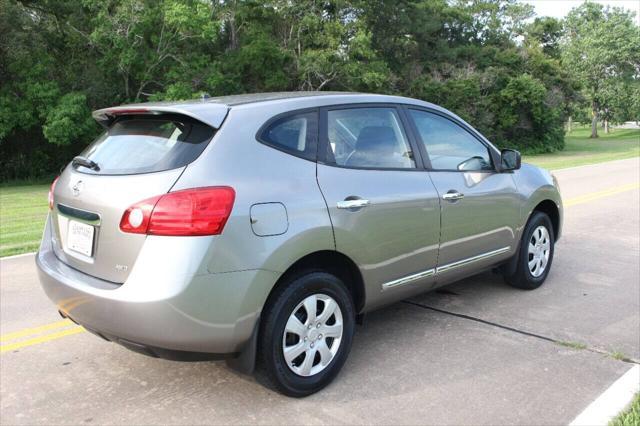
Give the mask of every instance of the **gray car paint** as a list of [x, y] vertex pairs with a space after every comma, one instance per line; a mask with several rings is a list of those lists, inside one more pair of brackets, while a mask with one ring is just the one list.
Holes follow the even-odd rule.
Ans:
[[[182, 103], [142, 104], [135, 107], [186, 114], [220, 128], [200, 157], [184, 168], [158, 173], [130, 176], [88, 176], [67, 167], [55, 188], [55, 202], [100, 213], [101, 219], [95, 260], [70, 258], [63, 248], [63, 232], [55, 209], [49, 217], [37, 260], [43, 288], [59, 309], [87, 327], [136, 342], [176, 350], [227, 353], [238, 353], [252, 336], [269, 293], [283, 273], [304, 256], [321, 251], [337, 251], [354, 260], [364, 278], [366, 292], [362, 312], [450, 282], [496, 264], [513, 254], [530, 213], [540, 201], [551, 200], [561, 210], [561, 198], [550, 174], [527, 164], [517, 171], [502, 173], [355, 170], [333, 167], [298, 158], [257, 142], [256, 133], [268, 119], [288, 111], [337, 105], [375, 103], [422, 106], [455, 117], [452, 113], [426, 102], [396, 96], [326, 93], [278, 93], [210, 99]], [[117, 226], [124, 210], [134, 202], [170, 191], [212, 185], [232, 186], [236, 192], [235, 205], [222, 235], [199, 237], [170, 237], [123, 234]], [[438, 267], [502, 247], [510, 247], [508, 252], [441, 273], [435, 273]], [[337, 210], [336, 203], [349, 196], [367, 197], [373, 203], [360, 211]], [[439, 195], [445, 190], [464, 188], [466, 198], [453, 205], [444, 205]], [[287, 223], [285, 233], [281, 208], [264, 211], [260, 218], [251, 217], [254, 205], [283, 205]], [[418, 276], [405, 284], [384, 290], [382, 285], [409, 276]], [[80, 196], [74, 196], [72, 188], [81, 179], [85, 185]], [[108, 119], [107, 110], [96, 111], [96, 119]], [[125, 273], [116, 269], [118, 262], [128, 265]], [[421, 272], [433, 270], [433, 275], [420, 276]], [[260, 222], [258, 233], [252, 219]], [[489, 144], [494, 156], [499, 152]]]
[[[434, 171], [429, 174], [440, 196], [450, 191], [457, 191], [464, 194], [464, 198], [456, 201], [441, 200], [441, 239], [439, 253], [439, 266], [447, 265], [457, 261], [504, 248], [510, 249], [497, 258], [498, 260], [510, 257], [515, 251], [517, 245], [516, 230], [520, 222], [520, 204], [515, 183], [512, 174], [493, 172], [462, 172]], [[471, 269], [477, 265], [469, 265]], [[487, 259], [493, 262], [497, 259]]]
[[[124, 210], [133, 204], [150, 197], [168, 192], [184, 170], [184, 168], [155, 173], [120, 176], [111, 176], [95, 175], [77, 172], [73, 167], [67, 167], [57, 181], [55, 193], [57, 207], [50, 213], [53, 232], [52, 244], [57, 257], [63, 262], [76, 269], [101, 279], [116, 283], [124, 283], [132, 270], [137, 256], [146, 241], [145, 235], [122, 233], [118, 227]], [[59, 205], [66, 206], [97, 214], [100, 218], [99, 223], [95, 224], [94, 255], [90, 258], [67, 249], [66, 240], [68, 219], [60, 213]], [[76, 217], [72, 219], [81, 222], [85, 221]]]
[[[440, 219], [438, 194], [429, 179], [428, 173], [415, 170], [362, 170], [318, 165], [318, 181], [325, 197], [334, 228], [337, 250], [346, 255], [358, 265], [364, 280], [366, 292], [365, 305], [369, 310], [392, 300], [404, 298], [418, 290], [428, 288], [434, 281], [434, 276], [427, 276], [408, 284], [383, 291], [382, 285], [399, 278], [431, 269], [436, 267], [440, 234]], [[337, 208], [337, 202], [354, 197], [364, 198], [370, 202], [369, 206], [354, 210]]]

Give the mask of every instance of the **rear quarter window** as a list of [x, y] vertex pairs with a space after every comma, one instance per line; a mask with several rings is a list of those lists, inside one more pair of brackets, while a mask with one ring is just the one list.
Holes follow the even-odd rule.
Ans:
[[214, 129], [198, 121], [182, 116], [165, 115], [156, 117], [138, 116], [122, 117], [114, 123], [85, 150], [81, 155], [98, 164], [99, 170], [90, 169], [81, 165], [75, 165], [78, 171], [89, 174], [114, 175], [139, 174], [157, 172], [183, 167], [195, 160], [202, 152], [215, 133]]
[[316, 110], [311, 112], [293, 113], [289, 115], [278, 117], [267, 123], [265, 127], [259, 132], [258, 140], [264, 144], [293, 155], [313, 161], [316, 161], [318, 132], [318, 115]]

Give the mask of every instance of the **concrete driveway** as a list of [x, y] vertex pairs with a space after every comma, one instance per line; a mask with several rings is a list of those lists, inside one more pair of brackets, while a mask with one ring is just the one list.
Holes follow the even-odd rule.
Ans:
[[639, 158], [557, 171], [566, 205], [564, 231], [548, 281], [541, 289], [530, 292], [508, 288], [497, 275], [486, 273], [368, 315], [364, 326], [358, 327], [350, 358], [335, 382], [319, 394], [300, 400], [286, 398], [260, 385], [254, 378], [228, 371], [224, 363], [180, 363], [148, 358], [128, 351], [60, 321], [52, 304], [46, 299], [37, 282], [33, 256], [0, 260], [0, 319], [2, 339], [0, 359], [0, 423], [5, 424], [240, 424], [254, 423], [337, 424], [567, 424], [635, 362], [640, 358], [640, 190], [640, 162]]

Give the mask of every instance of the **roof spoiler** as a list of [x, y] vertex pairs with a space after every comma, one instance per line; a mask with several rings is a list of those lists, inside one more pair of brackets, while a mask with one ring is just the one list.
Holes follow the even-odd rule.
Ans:
[[220, 128], [229, 111], [229, 107], [223, 104], [211, 102], [202, 102], [196, 101], [192, 103], [159, 104], [149, 103], [126, 105], [101, 109], [97, 110], [92, 113], [94, 119], [105, 128], [108, 128], [118, 116], [127, 115], [157, 115], [165, 113], [178, 114], [187, 116], [202, 122], [216, 129]]

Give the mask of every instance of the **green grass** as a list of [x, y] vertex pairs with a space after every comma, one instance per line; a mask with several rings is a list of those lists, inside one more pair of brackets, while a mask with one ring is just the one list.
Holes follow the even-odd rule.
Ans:
[[609, 423], [609, 426], [640, 426], [640, 393], [637, 393], [631, 405], [627, 410], [620, 414], [614, 419]]
[[29, 252], [37, 250], [48, 211], [48, 204], [47, 197], [49, 185], [6, 186], [0, 187], [0, 257]]
[[550, 170], [598, 163], [607, 161], [631, 158], [640, 156], [640, 129], [612, 129], [611, 133], [607, 135], [599, 128], [600, 137], [596, 139], [589, 139], [590, 129], [586, 127], [581, 127], [568, 134], [565, 139], [565, 147], [563, 151], [549, 154], [526, 156], [522, 160]]
[[557, 343], [560, 345], [578, 350], [582, 350], [587, 348], [587, 345], [583, 344], [583, 343], [568, 341], [561, 341]]
[[612, 351], [610, 354], [610, 356], [614, 359], [621, 361], [629, 361], [628, 357], [623, 353], [619, 351]]

